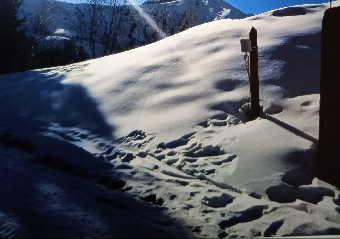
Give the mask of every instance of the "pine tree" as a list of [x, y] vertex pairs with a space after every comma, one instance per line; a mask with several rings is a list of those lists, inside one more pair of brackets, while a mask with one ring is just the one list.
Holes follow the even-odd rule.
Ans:
[[23, 0], [1, 0], [0, 3], [0, 62], [0, 74], [4, 74], [14, 72], [22, 71], [26, 70], [27, 47], [25, 47], [25, 35], [24, 30], [22, 26], [26, 19], [17, 19], [17, 12], [19, 8], [23, 2]]

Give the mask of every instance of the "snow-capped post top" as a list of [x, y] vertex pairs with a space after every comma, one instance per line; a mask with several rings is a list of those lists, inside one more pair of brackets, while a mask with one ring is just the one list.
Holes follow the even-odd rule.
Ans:
[[241, 46], [241, 52], [250, 52], [251, 50], [251, 41], [248, 39], [242, 39], [240, 40]]

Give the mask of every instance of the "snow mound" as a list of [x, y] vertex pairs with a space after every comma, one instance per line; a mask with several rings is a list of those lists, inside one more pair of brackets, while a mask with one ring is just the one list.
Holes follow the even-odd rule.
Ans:
[[[286, 17], [272, 17], [276, 10], [240, 20], [223, 20], [201, 25], [144, 47], [118, 54], [67, 66], [0, 76], [0, 114], [2, 121], [0, 128], [0, 178], [3, 195], [0, 199], [0, 232], [3, 237], [34, 237], [38, 236], [79, 237], [193, 237], [232, 237], [340, 235], [340, 190], [316, 177], [315, 161], [319, 124], [319, 71], [321, 22], [326, 4], [315, 5], [309, 13]], [[249, 83], [238, 39], [247, 37], [252, 25], [259, 31], [260, 95], [264, 112], [254, 121], [247, 121], [246, 114], [249, 103]], [[294, 6], [309, 11], [310, 5]]]
[[320, 7], [320, 5], [306, 4], [307, 5], [300, 6], [296, 6], [288, 7], [272, 11], [272, 16], [282, 17], [289, 16], [296, 16], [303, 15], [315, 12], [315, 8], [316, 9]]

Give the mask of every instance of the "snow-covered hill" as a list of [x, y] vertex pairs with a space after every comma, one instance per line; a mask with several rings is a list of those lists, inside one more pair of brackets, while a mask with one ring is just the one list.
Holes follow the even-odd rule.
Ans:
[[[200, 25], [152, 44], [122, 53], [67, 66], [0, 76], [0, 115], [2, 122], [0, 126], [0, 180], [3, 194], [0, 198], [0, 231], [2, 237], [34, 237], [38, 236], [79, 237], [236, 237], [319, 235], [340, 235], [340, 190], [315, 177], [315, 159], [319, 125], [320, 39], [322, 16], [328, 4], [289, 7], [238, 20], [226, 19]], [[248, 122], [245, 115], [248, 106], [249, 84], [240, 47], [240, 38], [247, 38], [252, 25], [259, 31], [260, 95], [264, 111], [260, 118]], [[340, 1], [334, 1], [333, 6], [340, 6]]]

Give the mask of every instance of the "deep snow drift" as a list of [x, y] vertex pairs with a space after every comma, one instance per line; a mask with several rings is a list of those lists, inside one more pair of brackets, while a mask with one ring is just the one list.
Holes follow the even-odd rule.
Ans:
[[[3, 195], [0, 199], [0, 236], [117, 237], [236, 237], [314, 235], [340, 235], [340, 193], [338, 189], [316, 178], [314, 164], [319, 124], [320, 43], [321, 23], [327, 4], [295, 6], [272, 11], [240, 20], [222, 20], [198, 26], [150, 45], [122, 53], [68, 66], [0, 76], [0, 113], [2, 121], [0, 128], [0, 177]], [[239, 42], [241, 38], [247, 38], [252, 25], [259, 31], [260, 95], [264, 113], [256, 120], [248, 122], [245, 116], [249, 94], [249, 85]], [[333, 5], [340, 6], [337, 0]]]

